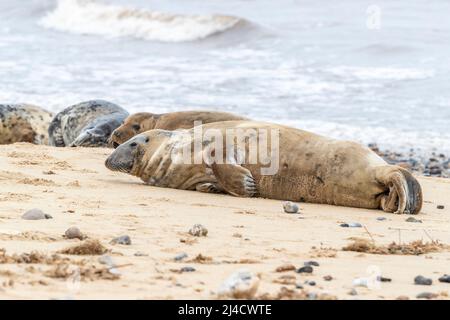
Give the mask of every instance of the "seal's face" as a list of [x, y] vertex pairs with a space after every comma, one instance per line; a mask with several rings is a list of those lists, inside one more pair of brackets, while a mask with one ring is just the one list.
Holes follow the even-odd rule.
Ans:
[[147, 134], [141, 134], [131, 139], [117, 147], [115, 151], [108, 157], [104, 165], [109, 169], [113, 171], [117, 171], [132, 174], [134, 168], [136, 164], [138, 164], [140, 160], [144, 154], [145, 146], [149, 143], [150, 139]]
[[115, 148], [127, 141], [138, 134], [148, 130], [153, 129], [155, 123], [155, 119], [154, 114], [148, 113], [136, 113], [126, 118], [123, 124], [112, 133], [110, 140], [110, 144]]
[[97, 121], [83, 129], [81, 134], [72, 142], [71, 147], [108, 147], [108, 140], [112, 133], [114, 129], [118, 127], [123, 120], [123, 116], [119, 114], [120, 115], [115, 116], [109, 115], [101, 118]]

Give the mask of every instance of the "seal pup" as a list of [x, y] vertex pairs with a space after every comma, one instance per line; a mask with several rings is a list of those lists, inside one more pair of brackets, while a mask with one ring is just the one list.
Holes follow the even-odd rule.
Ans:
[[83, 102], [69, 107], [57, 114], [52, 121], [48, 129], [50, 145], [58, 147], [63, 147], [70, 146], [74, 147], [78, 146], [83, 147], [107, 147], [111, 134], [124, 120], [128, 116], [128, 112], [117, 105], [107, 101], [99, 100], [93, 100], [91, 101]]
[[[140, 178], [147, 184], [155, 186], [207, 192], [224, 193], [242, 197], [260, 197], [273, 199], [295, 201], [374, 209], [381, 209], [387, 212], [418, 214], [421, 210], [423, 198], [420, 184], [408, 171], [398, 166], [390, 165], [368, 148], [354, 142], [336, 140], [286, 126], [254, 121], [228, 121], [200, 126], [187, 130], [168, 131], [162, 130], [152, 130], [138, 135], [121, 145], [106, 159], [105, 166], [111, 170], [127, 173]], [[276, 169], [268, 174], [263, 172], [268, 163], [266, 155], [260, 153], [256, 162], [248, 161], [250, 155], [261, 152], [270, 145], [271, 163], [277, 163]], [[247, 133], [228, 140], [229, 133], [243, 129]], [[207, 130], [214, 131], [214, 144], [209, 137], [205, 138]], [[221, 142], [222, 150], [217, 147], [216, 141]], [[203, 146], [196, 151], [196, 145]], [[205, 134], [197, 134], [201, 129]], [[269, 140], [267, 132], [271, 132]], [[259, 142], [255, 147], [254, 141]], [[184, 154], [190, 150], [191, 154]]]
[[41, 108], [30, 104], [0, 104], [0, 144], [9, 144], [17, 142], [27, 142], [37, 144], [48, 144], [48, 133], [47, 129], [53, 116], [52, 113]]
[[138, 134], [149, 130], [156, 129], [172, 130], [181, 129], [189, 129], [193, 127], [195, 121], [199, 121], [203, 124], [215, 122], [238, 120], [248, 120], [247, 118], [229, 113], [212, 111], [179, 111], [181, 112], [176, 112], [160, 114], [156, 114], [145, 112], [133, 114], [128, 117], [120, 127], [115, 130], [111, 136], [110, 143], [114, 148], [118, 147], [121, 144]]

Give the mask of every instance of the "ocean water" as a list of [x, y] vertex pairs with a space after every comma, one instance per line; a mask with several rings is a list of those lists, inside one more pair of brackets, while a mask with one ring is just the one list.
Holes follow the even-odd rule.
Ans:
[[57, 111], [75, 103], [91, 99], [105, 99], [119, 104], [132, 112], [139, 111], [163, 112], [192, 109], [213, 109], [239, 113], [255, 119], [282, 123], [334, 137], [367, 143], [376, 142], [384, 149], [406, 151], [412, 149], [426, 157], [435, 151], [450, 154], [450, 2], [445, 0], [379, 1], [344, 0], [338, 1], [308, 0], [21, 0], [0, 0], [0, 103], [30, 102]]

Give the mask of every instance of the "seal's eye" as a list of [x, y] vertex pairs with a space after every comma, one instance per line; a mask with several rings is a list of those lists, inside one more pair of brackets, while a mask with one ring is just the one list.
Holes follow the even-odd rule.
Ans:
[[149, 142], [149, 138], [147, 137], [145, 141], [145, 143], [148, 143]]
[[136, 144], [138, 143], [134, 142], [130, 144], [131, 147], [135, 147], [138, 145]]
[[138, 124], [136, 124], [132, 126], [133, 130], [138, 131], [140, 130], [140, 125]]

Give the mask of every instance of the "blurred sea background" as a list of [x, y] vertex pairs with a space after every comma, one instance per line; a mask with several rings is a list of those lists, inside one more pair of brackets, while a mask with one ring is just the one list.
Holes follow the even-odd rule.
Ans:
[[56, 111], [85, 100], [104, 99], [118, 104], [132, 112], [147, 111], [158, 113], [194, 109], [209, 109], [233, 112], [256, 119], [282, 123], [336, 138], [354, 140], [367, 144], [376, 143], [385, 149], [407, 152], [413, 148], [415, 153], [428, 158], [434, 152], [450, 154], [450, 2], [445, 0], [377, 1], [344, 0], [338, 1], [311, 0], [22, 0], [0, 0], [0, 103], [28, 102]]

